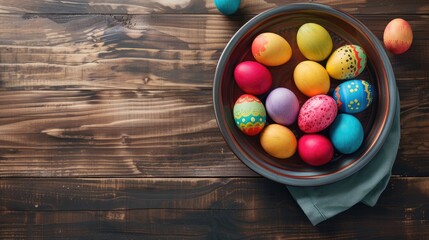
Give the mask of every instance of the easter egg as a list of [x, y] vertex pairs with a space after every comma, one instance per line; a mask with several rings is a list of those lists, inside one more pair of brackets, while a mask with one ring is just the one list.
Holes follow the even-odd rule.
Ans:
[[326, 65], [326, 69], [329, 75], [333, 78], [340, 80], [342, 80], [354, 78], [360, 74], [364, 69], [366, 67], [367, 61], [366, 53], [364, 51], [360, 46], [356, 45], [345, 45], [335, 50], [331, 55], [327, 61]]
[[214, 0], [214, 3], [216, 7], [222, 14], [227, 15], [231, 15], [233, 14], [239, 9], [240, 5], [240, 0]]
[[289, 89], [280, 87], [275, 89], [270, 92], [266, 99], [265, 104], [266, 110], [271, 119], [277, 123], [284, 125], [290, 125], [296, 121], [299, 109], [299, 102], [295, 94]]
[[401, 54], [407, 51], [410, 47], [412, 43], [413, 39], [413, 33], [411, 27], [408, 22], [400, 18], [396, 18], [389, 22], [385, 28], [383, 38], [384, 44], [387, 50], [395, 54]]
[[325, 164], [331, 161], [333, 157], [334, 153], [334, 148], [332, 144], [328, 138], [323, 135], [319, 134], [304, 134], [298, 141], [298, 153], [301, 159], [308, 164], [314, 166], [320, 166]]
[[358, 113], [368, 108], [372, 102], [374, 97], [374, 87], [370, 83], [363, 80], [349, 80], [338, 85], [335, 89], [333, 93], [333, 97], [337, 104], [339, 111], [347, 113]]
[[252, 95], [248, 94], [244, 94], [239, 97], [235, 103], [233, 108], [233, 112], [234, 120], [236, 125], [241, 131], [247, 135], [252, 136], [257, 135], [264, 128], [266, 120], [266, 113], [265, 108], [261, 101], [256, 97]]
[[326, 29], [320, 25], [315, 23], [306, 23], [299, 28], [297, 32], [297, 44], [300, 51], [307, 59], [315, 61], [321, 61], [325, 59], [329, 56], [331, 52], [333, 47], [333, 43], [332, 39], [330, 35]]
[[267, 32], [259, 34], [253, 41], [251, 48], [252, 53], [254, 58], [259, 62], [267, 66], [278, 66], [283, 64], [289, 61], [292, 55], [292, 50], [290, 45], [283, 37], [279, 35], [274, 33]]
[[297, 145], [297, 141], [295, 136], [292, 131], [288, 128], [282, 125], [278, 124], [270, 124], [261, 132], [260, 139], [260, 143], [263, 149], [270, 155], [277, 158], [283, 159], [291, 157], [296, 151]]
[[317, 95], [310, 98], [304, 103], [299, 112], [298, 117], [298, 125], [299, 129], [306, 133], [314, 133], [319, 132], [327, 128], [334, 120], [337, 114], [337, 106], [335, 101], [332, 97], [325, 95]]
[[264, 93], [271, 87], [272, 83], [272, 76], [269, 70], [263, 65], [257, 62], [253, 61], [246, 61], [238, 64], [234, 71], [234, 77], [237, 84], [244, 92], [255, 95], [259, 95]]
[[328, 74], [324, 67], [320, 64], [316, 62], [312, 61], [302, 61], [295, 67], [293, 75], [294, 80], [295, 84], [300, 91], [307, 96], [310, 97], [321, 94], [327, 94], [330, 88], [330, 79]]
[[332, 143], [335, 149], [344, 154], [349, 154], [355, 152], [361, 145], [363, 141], [364, 134], [363, 128], [360, 122], [355, 116], [348, 114], [343, 113], [338, 115], [335, 121], [331, 124], [329, 135]]

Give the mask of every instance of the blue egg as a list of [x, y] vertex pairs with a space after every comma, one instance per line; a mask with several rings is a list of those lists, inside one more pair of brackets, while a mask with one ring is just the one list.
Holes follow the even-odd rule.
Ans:
[[330, 139], [336, 150], [344, 154], [349, 154], [355, 152], [361, 145], [363, 141], [364, 135], [364, 131], [362, 125], [358, 119], [354, 116], [349, 114], [341, 113], [343, 114], [339, 114], [331, 125], [329, 135], [330, 135]]
[[374, 98], [374, 87], [370, 83], [363, 80], [349, 80], [342, 83], [337, 86], [334, 91], [332, 96], [336, 102], [338, 107], [339, 111], [347, 113], [358, 113], [363, 111], [369, 107], [372, 102]]
[[240, 5], [240, 0], [214, 0], [214, 3], [216, 7], [222, 14], [227, 15], [231, 15], [233, 14], [239, 9]]

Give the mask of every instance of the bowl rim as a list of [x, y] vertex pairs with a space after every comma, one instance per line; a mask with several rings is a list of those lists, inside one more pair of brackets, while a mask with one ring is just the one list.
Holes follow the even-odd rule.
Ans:
[[[327, 5], [316, 3], [293, 3], [266, 10], [258, 14], [245, 23], [230, 39], [220, 56], [215, 72], [213, 86], [213, 102], [215, 117], [221, 133], [228, 146], [239, 159], [248, 167], [260, 175], [277, 182], [293, 186], [314, 186], [323, 185], [339, 181], [350, 176], [364, 167], [378, 153], [385, 141], [390, 131], [396, 109], [397, 99], [397, 92], [396, 81], [392, 67], [388, 56], [379, 39], [361, 22], [352, 15]], [[254, 26], [265, 19], [285, 12], [304, 11], [315, 11], [327, 13], [336, 17], [336, 18], [343, 19], [353, 25], [363, 33], [370, 41], [374, 46], [382, 62], [388, 83], [389, 89], [388, 88], [389, 95], [387, 99], [388, 112], [384, 120], [384, 124], [378, 135], [376, 144], [371, 145], [367, 153], [358, 161], [353, 162], [352, 164], [345, 167], [340, 172], [336, 172], [334, 176], [330, 175], [314, 178], [310, 177], [306, 178], [291, 178], [273, 174], [262, 166], [255, 163], [249, 159], [250, 156], [244, 151], [240, 151], [241, 148], [231, 146], [236, 146], [235, 141], [231, 138], [231, 133], [225, 121], [221, 118], [224, 110], [221, 101], [221, 79], [229, 54], [236, 46], [244, 35]]]

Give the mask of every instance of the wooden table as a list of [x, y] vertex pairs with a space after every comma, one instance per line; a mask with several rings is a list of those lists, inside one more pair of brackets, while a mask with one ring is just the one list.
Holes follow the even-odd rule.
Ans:
[[401, 17], [409, 21], [414, 31], [414, 43], [408, 52], [400, 56], [389, 55], [396, 75], [401, 99], [401, 142], [390, 183], [374, 208], [359, 204], [314, 228], [284, 186], [261, 177], [244, 165], [229, 149], [217, 128], [212, 106], [212, 85], [215, 68], [221, 52], [235, 31], [253, 16], [265, 10], [293, 2], [282, 0], [242, 0], [240, 13], [229, 18], [219, 14], [211, 0], [152, 0], [148, 1], [126, 0], [121, 1], [77, 0], [62, 1], [34, 0], [1, 0], [0, 8], [0, 239], [58, 239], [62, 238], [85, 239], [263, 239], [311, 239], [318, 238], [341, 239], [429, 239], [429, 233], [429, 17], [429, 2], [422, 0], [358, 1], [324, 0], [318, 1], [352, 14], [369, 27], [381, 41], [385, 25], [393, 18]]

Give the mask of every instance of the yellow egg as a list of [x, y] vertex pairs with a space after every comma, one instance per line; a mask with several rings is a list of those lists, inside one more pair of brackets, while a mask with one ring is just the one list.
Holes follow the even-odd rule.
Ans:
[[307, 59], [315, 61], [321, 61], [327, 58], [330, 54], [332, 50], [333, 46], [333, 42], [331, 37], [327, 30], [319, 24], [311, 23], [306, 23], [301, 26], [298, 30], [297, 35], [297, 43], [298, 47], [301, 52]]
[[330, 80], [329, 75], [325, 68], [320, 64], [316, 62], [307, 60], [299, 63], [295, 68], [293, 75], [295, 84], [300, 91], [307, 96], [310, 97], [321, 94], [327, 94], [330, 88]]
[[283, 64], [289, 61], [292, 55], [292, 50], [290, 45], [283, 37], [279, 35], [274, 33], [267, 32], [261, 34], [256, 37], [252, 43], [251, 49], [254, 57], [258, 62], [263, 64], [267, 66], [278, 66]]
[[292, 131], [288, 128], [282, 125], [278, 124], [269, 124], [261, 133], [260, 138], [260, 142], [264, 150], [269, 154], [274, 157], [282, 159], [288, 158], [292, 156], [296, 152], [297, 146], [297, 140], [295, 136]]
[[363, 72], [366, 66], [367, 62], [367, 57], [365, 52], [360, 46], [356, 45], [344, 45], [333, 52], [329, 58], [326, 63], [326, 69], [331, 78], [342, 80], [351, 79], [356, 77]]

